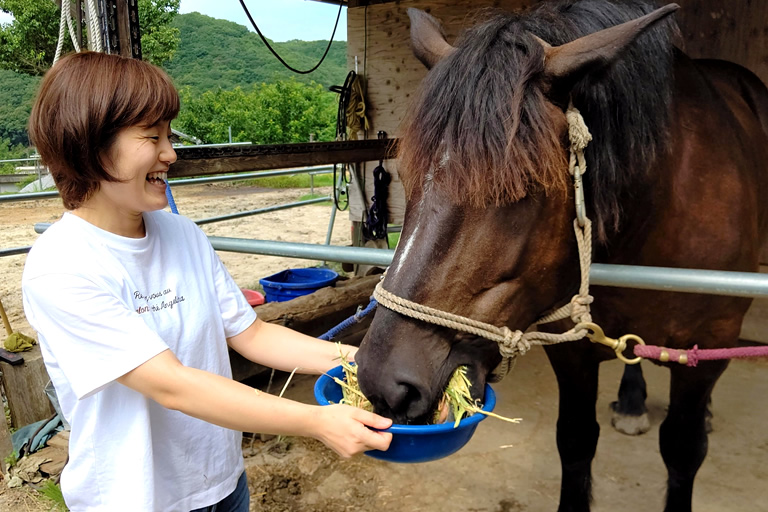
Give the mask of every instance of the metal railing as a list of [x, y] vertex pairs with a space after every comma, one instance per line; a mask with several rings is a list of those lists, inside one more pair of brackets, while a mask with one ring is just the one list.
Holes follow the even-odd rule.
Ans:
[[[650, 267], [594, 263], [591, 267], [590, 278], [590, 285], [619, 287], [757, 298], [768, 298], [768, 274], [745, 272], [701, 270], [660, 267]], [[215, 250], [240, 253], [370, 265], [386, 267], [390, 266], [395, 250], [298, 243], [210, 236], [209, 240]], [[42, 233], [51, 225], [46, 223], [35, 224], [35, 232]]]
[[[309, 174], [311, 192], [314, 196], [314, 177], [321, 174], [328, 174], [333, 172], [333, 166], [313, 166], [270, 171], [262, 171], [250, 173], [242, 173], [234, 175], [220, 175], [207, 177], [172, 180], [168, 182], [172, 187], [254, 179], [301, 174]], [[229, 220], [276, 211], [325, 202], [332, 201], [332, 197], [326, 196], [316, 198], [251, 210], [202, 219], [193, 221], [199, 225]], [[9, 202], [34, 200], [54, 198], [59, 196], [58, 191], [50, 191], [21, 194], [10, 194], [0, 196], [0, 202]], [[12, 248], [0, 249], [0, 257], [25, 254], [30, 250], [32, 246], [25, 246]], [[336, 207], [332, 205], [331, 216], [326, 237], [326, 245], [330, 244], [335, 217]], [[35, 226], [36, 232], [41, 233], [51, 224], [42, 223]]]
[[[234, 175], [221, 175], [197, 178], [191, 178], [171, 180], [169, 182], [172, 187], [193, 185], [222, 182], [233, 181], [300, 174], [310, 174], [310, 180], [311, 190], [314, 191], [314, 176], [321, 174], [327, 174], [333, 171], [333, 166], [314, 166], [312, 167], [294, 168], [290, 169], [270, 171], [261, 171], [249, 173], [242, 173]], [[46, 192], [41, 192], [18, 194], [12, 194], [0, 195], [0, 203], [7, 202], [27, 201], [54, 198], [59, 196], [59, 191], [48, 191]]]
[[[758, 298], [768, 297], [768, 275], [759, 273], [616, 265], [594, 263], [591, 268], [590, 283], [596, 285]], [[335, 217], [336, 209], [334, 204], [325, 245], [208, 236], [215, 250], [223, 251], [335, 262], [374, 265], [385, 267], [391, 265], [394, 250], [335, 246], [329, 244]], [[324, 166], [209, 177], [173, 180], [170, 184], [177, 186], [250, 179], [304, 173], [315, 174], [332, 171], [332, 166]], [[198, 220], [199, 225], [326, 201], [330, 199], [325, 197]], [[8, 197], [18, 200], [27, 200], [56, 197], [58, 193], [16, 194], [23, 197], [0, 196], [0, 201], [9, 201]], [[27, 253], [30, 247], [18, 247], [0, 250], [0, 257]], [[50, 223], [39, 223], [34, 225], [36, 233], [43, 233]]]

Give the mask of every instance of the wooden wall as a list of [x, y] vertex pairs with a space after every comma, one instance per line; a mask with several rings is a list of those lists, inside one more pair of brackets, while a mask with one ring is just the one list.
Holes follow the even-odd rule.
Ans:
[[742, 65], [756, 73], [768, 85], [768, 0], [675, 0], [682, 7], [676, 15], [685, 41], [685, 48], [688, 54], [696, 58], [718, 58], [732, 61]]

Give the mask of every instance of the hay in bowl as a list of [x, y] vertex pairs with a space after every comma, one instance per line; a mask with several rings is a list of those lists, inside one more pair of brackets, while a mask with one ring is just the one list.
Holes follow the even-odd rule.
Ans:
[[[367, 456], [391, 462], [406, 463], [427, 462], [443, 458], [458, 451], [470, 440], [478, 424], [486, 418], [486, 414], [476, 413], [463, 419], [455, 427], [453, 422], [427, 425], [407, 425], [395, 424], [383, 431], [394, 434], [388, 451], [372, 450], [365, 452]], [[318, 378], [314, 387], [315, 400], [321, 405], [340, 403], [343, 397], [342, 387], [333, 378], [345, 380], [344, 368], [341, 364]], [[492, 388], [486, 384], [484, 402], [481, 411], [489, 413], [495, 408], [496, 397]]]

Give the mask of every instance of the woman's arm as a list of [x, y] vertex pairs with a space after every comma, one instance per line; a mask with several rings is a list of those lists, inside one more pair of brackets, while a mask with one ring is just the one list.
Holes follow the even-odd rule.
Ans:
[[340, 364], [340, 357], [342, 353], [349, 360], [353, 360], [358, 347], [329, 342], [308, 336], [282, 326], [257, 319], [251, 326], [241, 333], [227, 340], [230, 347], [249, 360], [276, 369], [290, 372], [297, 368], [300, 373], [321, 374]]
[[318, 406], [304, 404], [264, 393], [227, 378], [182, 365], [170, 350], [166, 350], [118, 379], [119, 383], [137, 391], [154, 400], [163, 406], [223, 427], [240, 431], [311, 437], [318, 439], [344, 458], [371, 449], [387, 450], [392, 434], [373, 431], [366, 427], [385, 429], [391, 425], [391, 420], [360, 409], [342, 405]]

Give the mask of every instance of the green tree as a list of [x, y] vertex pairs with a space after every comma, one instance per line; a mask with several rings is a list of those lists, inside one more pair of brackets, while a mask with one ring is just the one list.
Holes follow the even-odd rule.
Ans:
[[[26, 147], [20, 144], [14, 145], [7, 139], [0, 137], [0, 161], [5, 160], [23, 158], [27, 156], [27, 151]], [[16, 163], [0, 163], [0, 174], [11, 174], [15, 172]]]
[[252, 142], [256, 144], [307, 142], [313, 134], [316, 141], [333, 140], [335, 135], [336, 95], [324, 90], [322, 86], [314, 83], [306, 84], [291, 79], [257, 84], [247, 91], [239, 87], [229, 91], [221, 89], [197, 94], [188, 87], [181, 90], [182, 107], [174, 126], [182, 132], [198, 137], [207, 143], [228, 143], [230, 126], [233, 142]]
[[8, 139], [13, 146], [18, 144], [29, 145], [27, 125], [35, 92], [40, 78], [0, 69], [0, 138]]
[[[52, 0], [0, 0], [0, 10], [13, 15], [14, 19], [11, 23], [0, 25], [0, 69], [7, 69], [31, 75], [42, 75], [52, 64], [58, 40], [60, 15], [60, 10]], [[179, 44], [179, 30], [171, 25], [173, 19], [178, 13], [180, 0], [139, 0], [139, 23], [142, 34], [142, 52], [145, 60], [159, 65], [170, 60], [174, 54]], [[65, 53], [73, 50], [71, 40], [66, 36], [63, 49]]]
[[[52, 0], [0, 0], [0, 10], [14, 15], [14, 21], [9, 24], [0, 25], [0, 68], [11, 70], [31, 75], [42, 75], [51, 65], [56, 49], [59, 27], [60, 10]], [[67, 40], [65, 48], [71, 52], [72, 46], [71, 41]]]
[[172, 25], [173, 20], [178, 13], [180, 5], [180, 0], [139, 0], [138, 5], [143, 59], [160, 66], [173, 59], [180, 41], [180, 30]]

